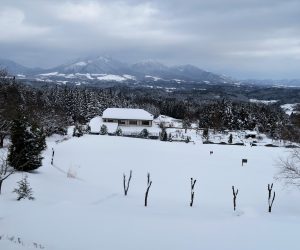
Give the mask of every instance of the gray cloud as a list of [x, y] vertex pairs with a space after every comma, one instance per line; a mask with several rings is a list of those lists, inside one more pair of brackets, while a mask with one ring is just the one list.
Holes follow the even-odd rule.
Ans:
[[294, 0], [191, 0], [187, 1], [171, 0], [161, 1], [125, 0], [121, 1], [73, 0], [66, 1], [52, 0], [28, 0], [24, 1], [14, 0], [2, 0], [0, 12], [0, 51], [1, 57], [9, 58], [30, 66], [50, 67], [73, 58], [94, 54], [108, 54], [119, 59], [130, 62], [146, 59], [156, 59], [168, 64], [192, 63], [204, 69], [229, 75], [240, 78], [254, 77], [291, 78], [300, 78], [300, 1]]

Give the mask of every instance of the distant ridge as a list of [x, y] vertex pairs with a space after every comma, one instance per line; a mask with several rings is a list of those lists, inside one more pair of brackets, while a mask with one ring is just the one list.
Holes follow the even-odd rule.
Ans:
[[19, 74], [29, 76], [41, 74], [50, 74], [55, 71], [59, 74], [99, 74], [116, 75], [121, 77], [125, 75], [130, 76], [135, 79], [142, 80], [151, 78], [156, 79], [174, 80], [193, 81], [204, 81], [214, 83], [223, 83], [232, 82], [231, 78], [223, 76], [203, 70], [193, 65], [182, 65], [169, 67], [159, 62], [151, 60], [147, 61], [144, 61], [132, 64], [125, 63], [108, 56], [92, 56], [94, 57], [79, 58], [68, 63], [66, 63], [50, 69], [34, 69], [23, 66], [10, 60], [6, 60], [4, 59], [0, 60], [0, 68], [6, 69], [9, 73], [17, 75]]

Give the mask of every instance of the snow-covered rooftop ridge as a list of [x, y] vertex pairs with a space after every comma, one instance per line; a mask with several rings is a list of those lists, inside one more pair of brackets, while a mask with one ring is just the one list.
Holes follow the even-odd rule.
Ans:
[[107, 108], [103, 113], [103, 114], [102, 118], [117, 119], [122, 119], [141, 120], [153, 120], [153, 115], [146, 111], [142, 109], [121, 108]]

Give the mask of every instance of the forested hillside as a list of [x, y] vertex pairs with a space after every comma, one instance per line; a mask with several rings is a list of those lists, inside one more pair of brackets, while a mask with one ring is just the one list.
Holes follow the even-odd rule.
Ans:
[[292, 140], [298, 140], [299, 134], [296, 130], [298, 118], [293, 115], [293, 123], [277, 103], [266, 105], [267, 104], [236, 101], [224, 99], [210, 100], [201, 100], [197, 95], [193, 96], [178, 93], [173, 95], [167, 95], [162, 91], [137, 88], [120, 87], [96, 88], [84, 86], [63, 86], [52, 84], [47, 84], [37, 87], [19, 83], [15, 78], [8, 77], [5, 72], [1, 72], [0, 96], [1, 108], [0, 113], [2, 138], [9, 133], [9, 125], [12, 120], [15, 119], [18, 112], [22, 112], [28, 119], [42, 126], [47, 135], [54, 133], [63, 133], [68, 125], [72, 125], [76, 123], [84, 124], [93, 117], [101, 114], [108, 107], [123, 107], [142, 108], [150, 112], [156, 116], [162, 114], [176, 118], [198, 123], [200, 128], [212, 128], [218, 131], [252, 129], [257, 128], [275, 138], [288, 138]]

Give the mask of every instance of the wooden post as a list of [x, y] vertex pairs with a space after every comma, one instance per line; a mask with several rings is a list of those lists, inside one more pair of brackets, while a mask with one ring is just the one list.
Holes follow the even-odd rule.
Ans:
[[190, 207], [194, 206], [193, 205], [194, 199], [194, 187], [196, 183], [196, 178], [195, 181], [192, 177], [191, 180], [191, 196]]
[[148, 173], [147, 176], [147, 187], [145, 195], [145, 200], [144, 205], [146, 208], [148, 204], [147, 199], [148, 201], [148, 195], [150, 188], [152, 184], [152, 181], [150, 179], [150, 173]]

